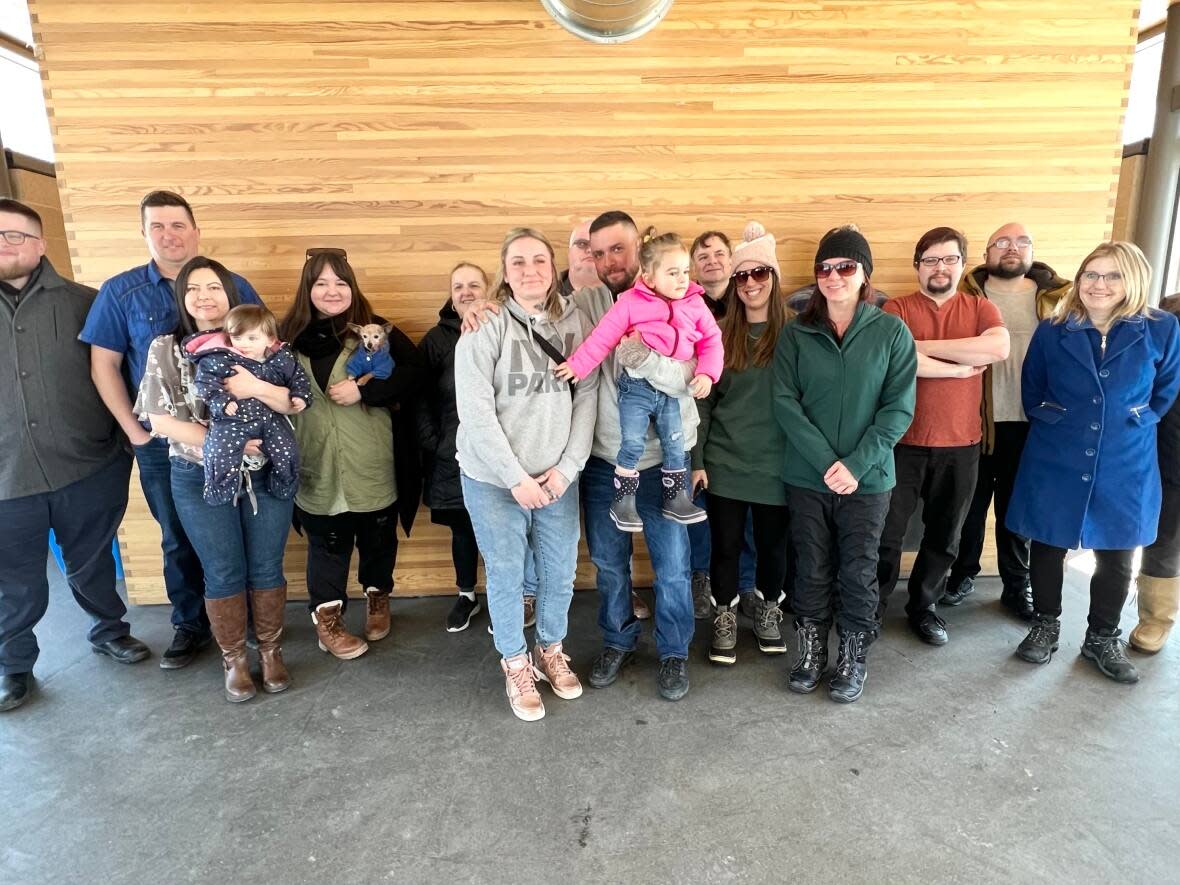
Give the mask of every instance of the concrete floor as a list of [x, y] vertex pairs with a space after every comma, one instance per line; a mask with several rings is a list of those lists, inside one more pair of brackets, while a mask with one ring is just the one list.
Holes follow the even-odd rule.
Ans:
[[[1075, 575], [1067, 592], [1062, 648], [1050, 665], [1037, 669], [1011, 656], [1025, 629], [1000, 609], [994, 580], [946, 615], [953, 638], [945, 649], [921, 645], [896, 613], [871, 655], [866, 694], [852, 707], [785, 691], [789, 656], [761, 657], [744, 621], [738, 665], [720, 670], [704, 661], [705, 627], [701, 623], [690, 667], [693, 689], [679, 704], [658, 699], [651, 645], [615, 686], [567, 703], [546, 693], [547, 718], [524, 724], [510, 716], [483, 613], [474, 628], [454, 636], [441, 629], [450, 599], [395, 601], [395, 633], [358, 661], [340, 663], [317, 651], [304, 609], [291, 606], [286, 656], [296, 682], [290, 691], [232, 707], [221, 698], [218, 660], [211, 650], [185, 671], [163, 672], [154, 659], [128, 668], [89, 652], [83, 618], [56, 575], [52, 609], [42, 625], [37, 694], [24, 709], [0, 716], [0, 883], [748, 882], [1090, 883], [1180, 882], [1180, 641], [1154, 658], [1136, 658], [1144, 679], [1135, 687], [1116, 686], [1076, 655], [1084, 628], [1084, 580]], [[581, 674], [599, 647], [594, 594], [580, 593], [572, 606], [569, 649]], [[171, 637], [164, 608], [138, 608], [131, 613], [134, 632], [158, 653]]]

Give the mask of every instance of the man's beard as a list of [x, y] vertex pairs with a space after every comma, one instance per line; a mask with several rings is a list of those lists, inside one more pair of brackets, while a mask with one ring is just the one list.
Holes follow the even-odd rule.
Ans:
[[994, 265], [988, 264], [988, 274], [1003, 279], [1013, 279], [1026, 276], [1031, 267], [1031, 259], [1020, 259], [1017, 267], [1005, 267], [1002, 260]]
[[936, 283], [932, 280], [928, 281], [926, 288], [929, 293], [933, 295], [943, 295], [951, 292], [954, 287], [952, 278], [948, 276], [945, 278], [945, 282], [940, 283]]

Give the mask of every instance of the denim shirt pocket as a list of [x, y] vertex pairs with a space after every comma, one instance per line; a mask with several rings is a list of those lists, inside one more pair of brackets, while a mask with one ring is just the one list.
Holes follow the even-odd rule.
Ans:
[[132, 342], [142, 342], [144, 349], [157, 337], [173, 331], [173, 323], [171, 317], [152, 309], [143, 310], [134, 308], [129, 311], [128, 318], [128, 330]]

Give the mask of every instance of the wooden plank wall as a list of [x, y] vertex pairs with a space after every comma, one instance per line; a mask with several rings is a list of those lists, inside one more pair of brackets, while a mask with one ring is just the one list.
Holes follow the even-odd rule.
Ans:
[[[575, 220], [614, 206], [686, 236], [716, 226], [736, 234], [755, 217], [777, 235], [786, 284], [805, 282], [818, 236], [833, 225], [854, 219], [874, 244], [877, 283], [896, 293], [912, 287], [911, 244], [929, 227], [947, 222], [965, 230], [978, 257], [988, 232], [1009, 219], [1023, 220], [1035, 232], [1038, 255], [1068, 276], [1087, 249], [1110, 234], [1137, 2], [1078, 3], [1073, 0], [779, 0], [678, 0], [658, 30], [631, 45], [603, 46], [581, 42], [554, 25], [538, 2], [297, 2], [286, 0], [152, 4], [131, 0], [32, 0], [75, 274], [91, 285], [145, 258], [134, 206], [145, 191], [161, 186], [185, 193], [196, 207], [207, 250], [250, 278], [276, 310], [288, 304], [307, 245], [347, 247], [367, 294], [414, 338], [430, 327], [446, 289], [445, 271], [462, 257], [492, 267], [504, 230], [527, 221], [562, 243]], [[408, 592], [449, 591], [452, 579], [444, 536], [423, 519], [398, 564], [399, 586]], [[153, 527], [141, 503], [134, 503], [123, 532], [132, 599], [162, 599]], [[293, 544], [289, 565], [294, 587], [304, 553]]]

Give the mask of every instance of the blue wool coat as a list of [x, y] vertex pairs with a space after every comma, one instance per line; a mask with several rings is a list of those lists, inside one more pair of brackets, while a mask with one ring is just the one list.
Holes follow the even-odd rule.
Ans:
[[1006, 520], [1007, 527], [1018, 534], [1060, 548], [1127, 550], [1155, 541], [1161, 503], [1161, 486], [1157, 455], [1157, 424], [1176, 398], [1180, 385], [1180, 328], [1174, 315], [1152, 310], [1149, 317], [1131, 317], [1116, 322], [1107, 335], [1105, 353], [1100, 353], [1101, 334], [1086, 320], [1042, 321], [1033, 335], [1022, 369], [1022, 401], [1030, 426]]

